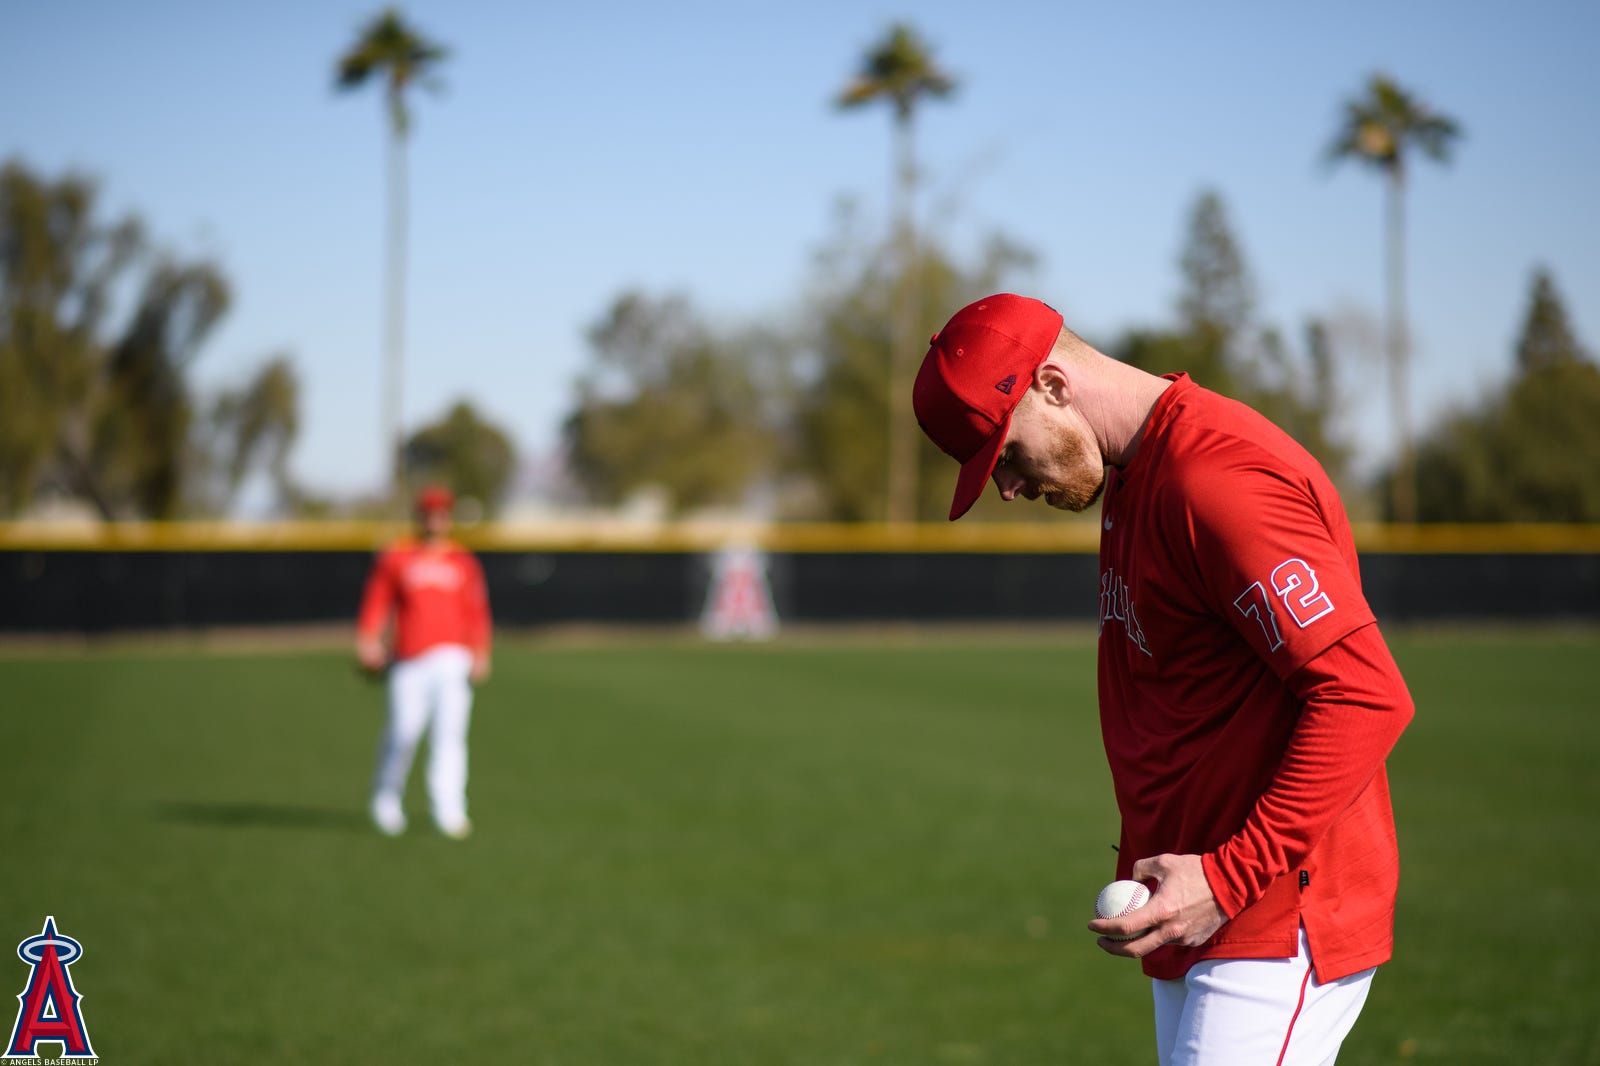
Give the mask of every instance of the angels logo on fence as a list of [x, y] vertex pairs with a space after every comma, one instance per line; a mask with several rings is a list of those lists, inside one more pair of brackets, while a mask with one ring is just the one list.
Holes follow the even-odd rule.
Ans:
[[762, 552], [750, 547], [737, 546], [723, 549], [713, 558], [708, 593], [701, 621], [703, 632], [712, 639], [723, 640], [739, 637], [767, 640], [777, 632], [777, 617], [767, 576], [767, 561]]
[[62, 1059], [99, 1061], [91, 1046], [79, 1002], [82, 997], [73, 987], [67, 967], [83, 954], [79, 941], [58, 933], [53, 916], [48, 916], [40, 934], [23, 939], [17, 947], [18, 956], [31, 967], [27, 984], [17, 997], [20, 1005], [10, 1039], [0, 1061], [39, 1060], [39, 1043], [54, 1043], [62, 1045]]

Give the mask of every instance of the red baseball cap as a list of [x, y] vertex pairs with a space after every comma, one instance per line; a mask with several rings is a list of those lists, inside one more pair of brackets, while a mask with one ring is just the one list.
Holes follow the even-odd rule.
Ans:
[[454, 504], [454, 497], [451, 491], [444, 486], [434, 485], [422, 489], [418, 494], [416, 501], [416, 508], [419, 512], [450, 511]]
[[994, 470], [1016, 406], [1030, 386], [1033, 371], [1048, 357], [1063, 325], [1063, 315], [1039, 300], [1011, 294], [995, 294], [964, 307], [933, 337], [913, 386], [913, 406], [921, 429], [942, 450], [962, 464], [949, 517], [954, 522], [978, 500]]

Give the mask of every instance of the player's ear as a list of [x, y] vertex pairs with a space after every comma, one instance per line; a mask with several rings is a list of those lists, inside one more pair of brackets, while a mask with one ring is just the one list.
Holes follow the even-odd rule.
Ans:
[[1069, 406], [1073, 398], [1072, 380], [1064, 368], [1048, 358], [1035, 369], [1032, 386], [1043, 393], [1047, 401], [1059, 406]]

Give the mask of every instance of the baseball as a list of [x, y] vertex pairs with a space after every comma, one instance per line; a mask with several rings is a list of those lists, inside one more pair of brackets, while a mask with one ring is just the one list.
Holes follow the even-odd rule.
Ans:
[[[1128, 880], [1119, 880], [1111, 883], [1101, 890], [1096, 901], [1096, 916], [1101, 919], [1125, 916], [1148, 902], [1150, 895], [1148, 888], [1140, 882]], [[1135, 938], [1139, 932], [1125, 936], [1107, 936], [1113, 940], [1127, 940]]]

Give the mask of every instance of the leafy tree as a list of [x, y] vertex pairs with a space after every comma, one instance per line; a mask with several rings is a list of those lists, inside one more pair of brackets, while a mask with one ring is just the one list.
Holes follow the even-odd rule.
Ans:
[[411, 483], [435, 482], [451, 485], [460, 496], [479, 501], [488, 517], [496, 515], [504, 502], [516, 464], [515, 452], [509, 433], [485, 420], [467, 401], [457, 401], [439, 421], [416, 432], [405, 445], [404, 460]]
[[758, 331], [714, 331], [685, 297], [654, 298], [631, 291], [619, 296], [588, 334], [595, 363], [580, 381], [578, 401], [563, 426], [571, 469], [590, 495], [599, 502], [617, 503], [644, 487], [659, 487], [669, 494], [674, 511], [739, 502], [776, 468], [784, 382], [782, 366], [786, 348], [782, 337]]
[[1461, 131], [1456, 121], [1426, 106], [1384, 74], [1371, 76], [1363, 95], [1347, 100], [1340, 123], [1326, 155], [1334, 163], [1350, 158], [1374, 168], [1384, 177], [1387, 194], [1386, 227], [1387, 320], [1386, 349], [1398, 460], [1391, 479], [1390, 518], [1401, 523], [1415, 520], [1415, 471], [1408, 399], [1408, 347], [1404, 293], [1404, 193], [1408, 159], [1417, 152], [1438, 162], [1447, 162]]
[[268, 478], [276, 496], [278, 511], [298, 511], [306, 500], [288, 472], [288, 457], [299, 430], [299, 379], [288, 356], [277, 355], [264, 364], [244, 387], [222, 391], [213, 401], [194, 434], [189, 493], [193, 512], [226, 515], [232, 508], [245, 481], [258, 471]]
[[1254, 308], [1254, 287], [1244, 250], [1235, 235], [1221, 194], [1210, 189], [1201, 191], [1190, 214], [1178, 264], [1182, 285], [1177, 303], [1177, 323], [1174, 329], [1134, 329], [1112, 344], [1109, 352], [1123, 361], [1156, 374], [1184, 370], [1200, 385], [1250, 404], [1316, 455], [1336, 482], [1345, 478], [1350, 453], [1348, 446], [1334, 438], [1328, 421], [1337, 404], [1332, 362], [1325, 329], [1315, 321], [1307, 326], [1304, 359], [1297, 357], [1279, 330], [1258, 323]]
[[[143, 236], [133, 220], [106, 223], [94, 218], [95, 189], [87, 180], [72, 175], [53, 182], [34, 175], [17, 161], [0, 168], [0, 513], [15, 514], [25, 510], [42, 487], [93, 498], [98, 484], [90, 475], [94, 429], [108, 401], [101, 338], [107, 325], [114, 287], [143, 249]], [[96, 499], [100, 513], [110, 516], [110, 504]]]
[[1134, 329], [1121, 341], [1115, 354], [1124, 361], [1154, 373], [1184, 370], [1201, 385], [1234, 397], [1253, 389], [1262, 373], [1262, 348], [1254, 317], [1254, 286], [1241, 244], [1235, 236], [1223, 198], [1216, 190], [1203, 189], [1197, 197], [1190, 212], [1178, 266], [1182, 284], [1176, 306], [1177, 326], [1170, 330]]
[[1516, 348], [1516, 365], [1522, 373], [1578, 363], [1588, 358], [1572, 331], [1565, 306], [1558, 293], [1548, 270], [1542, 267], [1535, 270], [1528, 312]]
[[1303, 354], [1297, 354], [1277, 329], [1268, 327], [1260, 333], [1261, 370], [1239, 389], [1238, 397], [1270, 419], [1316, 457], [1335, 484], [1347, 485], [1351, 479], [1350, 463], [1354, 451], [1349, 441], [1335, 433], [1331, 422], [1340, 405], [1332, 355], [1325, 325], [1316, 319], [1305, 322], [1303, 332]]
[[[41, 179], [16, 162], [0, 168], [0, 513], [23, 512], [42, 491], [88, 500], [104, 518], [174, 517], [180, 514], [193, 403], [186, 379], [188, 369], [229, 304], [228, 287], [219, 272], [207, 263], [184, 263], [150, 249], [136, 221], [103, 222], [95, 217], [93, 185], [81, 178]], [[131, 300], [131, 313], [119, 327], [111, 319], [119, 295]]]
[[1234, 233], [1221, 194], [1208, 188], [1200, 193], [1190, 214], [1188, 238], [1180, 256], [1179, 267], [1184, 284], [1178, 303], [1180, 329], [1189, 342], [1190, 374], [1203, 382], [1215, 375], [1215, 388], [1233, 392], [1235, 379], [1247, 368], [1240, 365], [1250, 357], [1245, 351], [1254, 314], [1254, 284]]
[[1586, 362], [1537, 369], [1513, 383], [1503, 396], [1492, 397], [1476, 409], [1448, 415], [1420, 444], [1418, 452], [1419, 519], [1425, 522], [1600, 522], [1600, 478], [1592, 457], [1600, 452], [1600, 367]]
[[[897, 274], [882, 244], [865, 239], [854, 226], [851, 212], [843, 211], [816, 264], [816, 278], [799, 318], [811, 325], [801, 340], [800, 385], [787, 468], [809, 488], [789, 499], [787, 516], [852, 521], [884, 519], [883, 469], [889, 427], [881, 407], [889, 370], [881, 355], [887, 342], [885, 310], [892, 300]], [[962, 266], [931, 242], [924, 245], [914, 274], [921, 306], [939, 309], [940, 316], [998, 289], [1034, 263], [1032, 253], [1002, 237], [992, 237], [975, 265]], [[942, 521], [947, 517], [954, 474], [950, 459], [918, 433], [913, 459], [918, 467], [915, 518]], [[894, 396], [896, 406], [911, 410], [909, 380]], [[972, 514], [980, 519], [997, 513], [982, 500]], [[923, 321], [925, 337], [940, 323]], [[1018, 517], [1014, 509], [1001, 517]]]
[[107, 368], [110, 402], [102, 412], [94, 439], [93, 460], [102, 497], [108, 495], [137, 514], [160, 518], [179, 516], [187, 445], [194, 409], [186, 374], [202, 343], [227, 310], [230, 294], [221, 276], [210, 265], [182, 266], [162, 263], [150, 275], [130, 328], [110, 350]]
[[915, 451], [918, 437], [911, 410], [903, 400], [909, 389], [917, 355], [918, 287], [912, 275], [919, 260], [913, 206], [917, 173], [914, 131], [915, 113], [923, 100], [948, 97], [956, 88], [955, 80], [935, 64], [930, 48], [912, 27], [897, 23], [865, 55], [856, 76], [835, 99], [840, 109], [855, 109], [881, 100], [892, 107], [896, 162], [894, 242], [897, 258], [897, 283], [885, 319], [891, 324], [884, 348], [888, 353], [889, 372], [884, 382], [889, 426], [886, 470], [889, 519], [904, 520], [911, 518], [916, 492]]
[[[336, 63], [336, 86], [341, 92], [358, 89], [374, 78], [383, 80], [389, 132], [387, 178], [389, 208], [386, 247], [384, 332], [383, 447], [380, 454], [398, 459], [401, 449], [407, 210], [407, 185], [405, 146], [412, 125], [406, 94], [416, 85], [433, 86], [432, 73], [447, 57], [446, 49], [421, 35], [392, 7], [372, 19]], [[406, 492], [404, 466], [397, 461], [392, 472], [392, 489], [397, 507], [405, 507]]]
[[1572, 333], [1564, 307], [1546, 270], [1534, 274], [1525, 325], [1515, 351], [1515, 374], [1503, 392], [1488, 397], [1474, 409], [1451, 413], [1421, 443], [1418, 450], [1419, 517], [1423, 521], [1494, 522], [1600, 522], [1600, 471], [1593, 458], [1600, 453], [1600, 371]]

